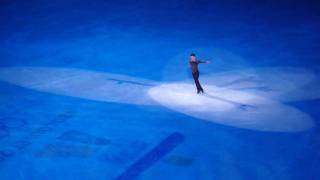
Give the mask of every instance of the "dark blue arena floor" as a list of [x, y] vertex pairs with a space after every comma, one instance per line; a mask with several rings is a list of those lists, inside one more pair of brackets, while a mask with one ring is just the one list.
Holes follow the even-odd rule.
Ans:
[[[125, 179], [224, 180], [316, 180], [320, 178], [320, 130], [319, 126], [320, 86], [320, 9], [317, 1], [273, 0], [268, 1], [240, 0], [217, 1], [213, 0], [166, 0], [162, 1], [144, 0], [109, 0], [75, 0], [57, 1], [35, 0], [26, 1], [0, 0], [0, 180], [6, 180], [115, 179]], [[195, 53], [200, 60], [209, 60], [210, 64], [200, 64], [200, 80], [206, 93], [197, 95], [188, 62], [190, 53]]]

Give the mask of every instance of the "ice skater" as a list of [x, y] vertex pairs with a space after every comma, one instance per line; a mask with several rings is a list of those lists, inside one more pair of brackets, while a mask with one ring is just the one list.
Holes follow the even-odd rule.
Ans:
[[200, 74], [198, 68], [198, 64], [203, 63], [207, 64], [208, 63], [210, 62], [208, 61], [201, 61], [197, 59], [195, 54], [193, 53], [191, 53], [190, 56], [190, 61], [189, 61], [192, 73], [193, 79], [194, 79], [197, 90], [197, 94], [204, 93], [204, 91], [199, 81], [199, 76]]

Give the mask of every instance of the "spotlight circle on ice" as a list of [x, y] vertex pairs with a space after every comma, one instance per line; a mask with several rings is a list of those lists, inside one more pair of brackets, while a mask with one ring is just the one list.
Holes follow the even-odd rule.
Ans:
[[293, 107], [288, 106], [279, 102], [252, 94], [245, 92], [212, 86], [205, 86], [206, 94], [202, 95], [196, 94], [193, 84], [181, 83], [167, 83], [151, 88], [148, 93], [157, 102], [171, 109], [199, 119], [201, 119], [216, 123], [241, 128], [264, 131], [289, 132], [301, 131], [306, 130], [314, 126], [312, 119], [306, 114]]

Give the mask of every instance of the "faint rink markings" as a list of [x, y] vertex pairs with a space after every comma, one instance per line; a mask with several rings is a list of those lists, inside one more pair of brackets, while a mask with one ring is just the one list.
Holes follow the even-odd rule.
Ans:
[[149, 147], [149, 143], [139, 140], [133, 140], [131, 141], [118, 139], [117, 142], [112, 143], [108, 150], [99, 156], [99, 160], [110, 163], [117, 166], [122, 167], [128, 164], [133, 160], [140, 156]]
[[[102, 151], [98, 159], [104, 162], [108, 162], [114, 164], [122, 165], [129, 162], [134, 159], [148, 147], [148, 143], [138, 140], [129, 140], [127, 139], [114, 141], [85, 132], [83, 132], [76, 130], [68, 130], [63, 133], [57, 137], [55, 141], [50, 144], [46, 145], [43, 149], [35, 153], [36, 157], [57, 158], [75, 157], [78, 158], [89, 158], [96, 155], [100, 151]], [[106, 151], [105, 147], [109, 147]]]
[[99, 137], [82, 132], [74, 130], [69, 130], [71, 131], [67, 131], [57, 138], [57, 139], [65, 141], [81, 143], [86, 144], [103, 145], [108, 145], [110, 142], [110, 140], [100, 137]]
[[[121, 166], [131, 163], [131, 161], [144, 154], [149, 147], [149, 143], [139, 140], [125, 140], [111, 143], [111, 140], [93, 135], [88, 133], [75, 130], [68, 130], [59, 135], [53, 143], [44, 145], [41, 150], [34, 153], [35, 157], [42, 158], [66, 158], [70, 157], [81, 158], [89, 158], [95, 155], [106, 146], [109, 146], [108, 150], [103, 152], [98, 156], [100, 160]], [[53, 119], [43, 124], [38, 128], [35, 129], [22, 138], [5, 147], [6, 150], [0, 150], [0, 162], [4, 161], [30, 146], [34, 140], [52, 131], [57, 126], [65, 122], [74, 116], [71, 112], [65, 112], [58, 115]], [[18, 118], [10, 118], [5, 119], [7, 120], [2, 120], [0, 124], [0, 129], [5, 136], [8, 136], [10, 128], [20, 128], [25, 126], [27, 122]], [[194, 160], [187, 157], [176, 155], [174, 156], [169, 156], [163, 160], [164, 163], [182, 167], [186, 167], [191, 165]], [[169, 138], [168, 145], [157, 147], [159, 148], [155, 150], [160, 152], [168, 150], [167, 146], [176, 146], [175, 142]], [[172, 138], [178, 141], [183, 141], [183, 135], [179, 134], [175, 135], [179, 138]], [[10, 122], [4, 123], [10, 120]]]
[[[29, 133], [18, 140], [17, 140], [10, 144], [4, 147], [1, 147], [0, 152], [0, 163], [5, 161], [9, 158], [12, 157], [20, 151], [24, 150], [25, 149], [31, 145], [33, 141], [48, 133], [50, 133], [54, 128], [55, 127], [61, 124], [66, 122], [68, 120], [73, 117], [73, 113], [68, 111], [60, 114], [59, 114], [49, 121], [43, 124], [39, 127], [33, 130]], [[9, 119], [5, 120], [2, 119], [0, 125], [0, 135], [2, 132], [3, 136], [2, 138], [7, 137], [10, 135], [10, 131], [14, 128], [19, 128], [23, 127], [28, 123], [24, 120], [16, 121], [7, 122], [8, 120]], [[14, 118], [10, 119], [13, 120]]]
[[7, 137], [10, 135], [10, 130], [13, 129], [20, 128], [24, 127], [27, 123], [25, 119], [20, 117], [16, 117], [8, 116], [9, 117], [4, 117], [0, 118], [0, 139]]
[[118, 176], [115, 178], [118, 180], [127, 180], [136, 179], [142, 174], [146, 171], [153, 166], [164, 157], [171, 152], [185, 140], [185, 136], [182, 134], [178, 132], [173, 132], [145, 154], [134, 162], [128, 167]]
[[15, 142], [14, 146], [18, 149], [20, 150], [24, 149], [30, 145], [31, 144], [31, 140], [33, 140], [40, 137], [41, 136], [46, 134], [53, 130], [55, 126], [59, 125], [66, 122], [68, 120], [73, 117], [73, 114], [69, 112], [66, 112], [58, 115], [52, 120], [43, 124], [42, 126], [32, 131], [27, 135], [21, 139]]
[[70, 144], [54, 143], [56, 144], [51, 144], [47, 145], [44, 149], [40, 151], [35, 154], [38, 157], [60, 157], [64, 158], [71, 157], [76, 157], [83, 158], [90, 157], [95, 154], [98, 150], [97, 148], [93, 148], [89, 146], [85, 146], [79, 145]]
[[68, 130], [56, 138], [56, 141], [46, 146], [41, 150], [34, 154], [38, 157], [63, 157], [61, 158], [71, 157], [86, 158], [90, 157], [94, 155], [100, 150], [99, 146], [105, 146], [109, 145], [111, 141], [105, 138], [96, 136], [91, 134], [75, 130]]
[[7, 127], [4, 123], [0, 122], [0, 139], [4, 138], [9, 136], [10, 132]]
[[192, 158], [180, 155], [173, 155], [169, 156], [163, 160], [164, 163], [172, 165], [179, 167], [187, 167], [191, 166], [194, 162], [194, 159]]
[[[41, 150], [35, 153], [35, 156], [39, 158], [91, 158], [96, 157], [103, 162], [112, 164], [122, 169], [125, 165], [130, 167], [120, 176], [117, 178], [135, 178], [152, 166], [168, 154], [177, 146], [184, 141], [184, 135], [176, 132], [171, 134], [161, 141], [154, 147], [148, 151], [150, 144], [140, 140], [117, 139], [117, 141], [112, 140], [76, 130], [68, 130], [56, 138], [55, 142], [47, 145]], [[166, 164], [172, 165], [184, 168], [192, 165], [194, 160], [195, 159], [179, 155], [169, 155], [162, 161]], [[133, 165], [129, 165], [133, 162]]]

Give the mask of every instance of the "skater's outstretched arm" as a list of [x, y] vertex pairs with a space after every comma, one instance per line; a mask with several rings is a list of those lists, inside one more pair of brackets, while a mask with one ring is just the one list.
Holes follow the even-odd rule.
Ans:
[[206, 61], [198, 60], [199, 63], [203, 63], [206, 64], [210, 63], [210, 61]]

